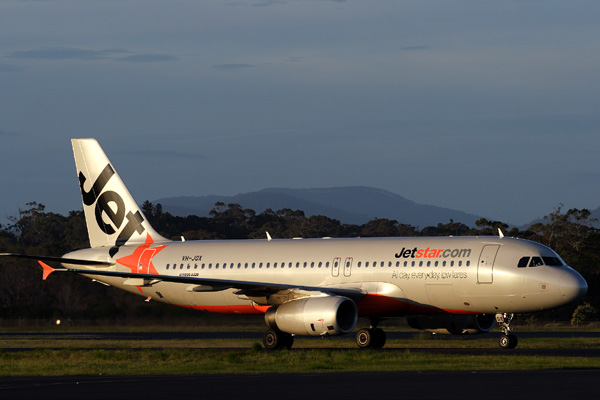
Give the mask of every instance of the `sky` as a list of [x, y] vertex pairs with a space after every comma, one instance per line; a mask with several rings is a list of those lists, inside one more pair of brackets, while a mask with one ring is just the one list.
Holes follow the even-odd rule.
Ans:
[[70, 138], [95, 137], [102, 146], [138, 202], [174, 196], [233, 195], [272, 187], [303, 188], [369, 186], [387, 190], [417, 202], [460, 210], [512, 224], [523, 224], [550, 213], [558, 206], [594, 209], [600, 206], [600, 2], [595, 0], [439, 1], [198, 0], [1, 0], [0, 5], [0, 225], [32, 201], [46, 205], [46, 210], [65, 214], [82, 208], [70, 142]]

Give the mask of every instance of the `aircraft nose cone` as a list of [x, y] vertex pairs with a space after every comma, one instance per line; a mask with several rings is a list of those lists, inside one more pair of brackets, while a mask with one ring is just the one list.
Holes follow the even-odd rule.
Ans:
[[585, 280], [579, 273], [574, 270], [569, 268], [569, 272], [567, 276], [563, 277], [560, 284], [562, 294], [566, 301], [571, 302], [576, 302], [582, 300], [585, 295], [586, 295], [588, 288], [587, 282]]

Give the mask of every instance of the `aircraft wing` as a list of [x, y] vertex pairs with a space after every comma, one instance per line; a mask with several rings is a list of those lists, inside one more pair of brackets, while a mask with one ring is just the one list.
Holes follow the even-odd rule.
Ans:
[[[145, 280], [152, 284], [160, 282], [170, 282], [194, 285], [198, 285], [198, 291], [217, 291], [229, 289], [238, 289], [243, 293], [275, 293], [285, 290], [297, 290], [322, 292], [340, 296], [348, 297], [357, 301], [363, 297], [366, 293], [363, 289], [346, 288], [323, 286], [311, 286], [292, 284], [286, 284], [250, 281], [244, 281], [184, 276], [145, 274], [127, 272], [64, 268], [57, 268], [45, 275], [46, 277], [52, 272], [68, 272], [86, 275], [99, 276], [116, 277]], [[41, 265], [45, 270], [52, 267]]]
[[162, 282], [169, 282], [196, 285], [191, 291], [217, 291], [231, 289], [239, 289], [241, 294], [249, 294], [256, 295], [261, 293], [272, 294], [287, 290], [317, 292], [347, 297], [358, 302], [367, 292], [358, 288], [327, 286], [313, 286], [277, 283], [206, 278], [194, 276], [148, 274], [97, 269], [64, 268], [66, 267], [54, 268], [48, 265], [44, 261], [75, 265], [104, 266], [108, 267], [116, 264], [111, 262], [95, 261], [57, 257], [28, 255], [9, 253], [0, 253], [0, 256], [16, 257], [37, 260], [42, 267], [44, 280], [53, 272], [75, 273], [90, 276], [97, 276], [116, 277], [133, 279], [141, 281], [140, 286]]

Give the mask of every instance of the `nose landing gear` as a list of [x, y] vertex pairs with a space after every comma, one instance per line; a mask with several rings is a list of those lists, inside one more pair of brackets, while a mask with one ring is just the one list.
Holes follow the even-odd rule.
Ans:
[[500, 314], [496, 314], [496, 320], [501, 327], [503, 333], [502, 334], [499, 339], [499, 344], [502, 349], [513, 349], [517, 346], [518, 342], [517, 336], [511, 333], [510, 324], [515, 314], [511, 313], [502, 313]]

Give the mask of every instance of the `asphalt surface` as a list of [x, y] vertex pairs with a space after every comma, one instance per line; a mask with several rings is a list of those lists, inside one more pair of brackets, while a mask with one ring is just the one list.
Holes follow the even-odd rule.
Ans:
[[[578, 396], [585, 398], [597, 398], [600, 393], [600, 349], [523, 349], [503, 350], [498, 348], [478, 349], [411, 349], [411, 352], [429, 352], [455, 354], [495, 354], [575, 356], [598, 357], [598, 370], [477, 371], [344, 373], [233, 375], [137, 376], [0, 377], [0, 399], [89, 399], [175, 399], [182, 397], [209, 399], [219, 398], [228, 399], [240, 398], [245, 400], [277, 398], [292, 399], [322, 398], [333, 399], [465, 399], [472, 398], [495, 399], [563, 399]], [[153, 340], [227, 338], [262, 339], [262, 332], [97, 332], [68, 334], [62, 333], [19, 333], [0, 334], [0, 338], [20, 336], [46, 338], [71, 338], [81, 340], [130, 340], [134, 339]], [[518, 332], [519, 339], [546, 337], [562, 338], [575, 337], [600, 337], [598, 332]], [[409, 338], [419, 334], [410, 332], [387, 332], [388, 338]], [[498, 332], [474, 336], [473, 340], [483, 337], [498, 337]], [[404, 351], [384, 348], [380, 352]], [[291, 351], [307, 351], [300, 348]]]
[[169, 399], [186, 398], [209, 399], [321, 399], [420, 399], [468, 399], [472, 398], [491, 399], [560, 399], [573, 398], [590, 399], [597, 398], [599, 393], [600, 370], [571, 370], [559, 371], [544, 371], [450, 372], [340, 373], [306, 374], [156, 376], [101, 377], [50, 377], [0, 378], [0, 399], [50, 400], [55, 399], [83, 399], [87, 400], [104, 399]]

